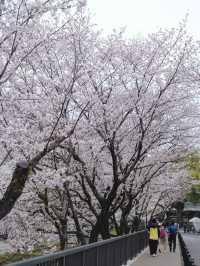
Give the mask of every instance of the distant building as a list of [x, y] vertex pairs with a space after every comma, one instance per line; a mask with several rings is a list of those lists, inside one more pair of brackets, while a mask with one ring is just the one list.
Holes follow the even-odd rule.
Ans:
[[184, 205], [183, 214], [182, 212], [183, 218], [186, 222], [187, 221], [195, 217], [196, 217], [200, 218], [200, 203], [185, 202]]

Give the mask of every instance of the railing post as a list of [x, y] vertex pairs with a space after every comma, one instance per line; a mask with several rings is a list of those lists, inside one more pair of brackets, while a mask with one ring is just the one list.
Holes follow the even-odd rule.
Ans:
[[85, 266], [85, 251], [83, 251], [82, 254], [82, 266]]
[[96, 266], [99, 266], [99, 248], [97, 246], [96, 253]]

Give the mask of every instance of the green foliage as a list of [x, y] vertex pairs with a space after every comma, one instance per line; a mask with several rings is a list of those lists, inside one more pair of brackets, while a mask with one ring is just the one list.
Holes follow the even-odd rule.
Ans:
[[194, 203], [200, 203], [200, 185], [193, 185], [190, 192], [186, 195], [186, 199], [191, 202]]
[[188, 170], [192, 177], [193, 178], [197, 180], [200, 180], [200, 155], [197, 153], [193, 153], [191, 154], [190, 154], [186, 157], [187, 165]]
[[14, 262], [23, 260], [28, 259], [33, 257], [42, 255], [42, 254], [41, 250], [35, 249], [35, 250], [28, 252], [23, 252], [7, 253], [0, 255], [0, 265], [4, 265], [9, 263], [13, 263]]
[[[43, 241], [43, 243], [38, 245], [35, 245], [33, 250], [29, 251], [19, 252], [12, 253], [8, 253], [0, 254], [0, 266], [3, 265], [10, 263], [14, 263], [15, 262], [24, 260], [29, 259], [33, 257], [41, 256], [42, 255], [44, 251], [51, 250], [51, 248], [55, 246], [55, 243], [52, 242], [50, 246], [47, 241]], [[59, 247], [59, 245], [57, 242], [57, 246]]]
[[[187, 168], [192, 178], [196, 180], [200, 180], [200, 155], [196, 152], [190, 154], [186, 157], [187, 167]], [[200, 203], [200, 184], [195, 184], [197, 185], [193, 185], [190, 192], [188, 194], [187, 192], [186, 199], [189, 201], [195, 203]]]

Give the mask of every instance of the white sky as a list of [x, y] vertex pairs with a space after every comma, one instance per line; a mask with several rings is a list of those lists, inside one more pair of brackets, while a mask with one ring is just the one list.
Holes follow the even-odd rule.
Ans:
[[189, 12], [188, 23], [188, 31], [198, 39], [200, 39], [200, 0], [87, 0], [88, 6], [93, 16], [93, 20], [99, 27], [105, 31], [105, 33], [110, 33], [114, 29], [118, 29], [125, 26], [128, 35], [131, 36], [131, 35], [144, 34], [157, 31], [160, 28], [166, 28], [175, 27], [185, 18], [185, 14]]

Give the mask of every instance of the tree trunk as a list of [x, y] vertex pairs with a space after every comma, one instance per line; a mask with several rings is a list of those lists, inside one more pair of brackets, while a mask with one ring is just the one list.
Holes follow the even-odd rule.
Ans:
[[59, 234], [60, 246], [60, 250], [65, 250], [66, 246], [66, 240], [63, 234], [61, 234], [63, 233]]
[[23, 191], [25, 184], [28, 178], [29, 172], [29, 165], [28, 163], [23, 161], [17, 164], [16, 163], [16, 167], [13, 173], [12, 179], [3, 197], [0, 201], [0, 220], [6, 216], [12, 209], [14, 207], [15, 203], [21, 195]]
[[72, 212], [75, 225], [77, 232], [76, 234], [78, 242], [82, 244], [80, 245], [85, 245], [86, 243], [86, 242], [83, 232], [81, 228], [81, 225], [80, 225], [78, 217], [74, 207], [73, 201], [72, 201], [70, 192], [68, 188], [68, 185], [65, 181], [64, 186], [65, 189], [67, 194], [70, 207]]
[[106, 218], [102, 220], [101, 223], [100, 229], [101, 233], [101, 235], [104, 240], [110, 238], [109, 223], [108, 219]]
[[122, 215], [120, 221], [120, 233], [121, 235], [126, 234], [130, 233], [129, 232], [129, 228], [127, 220], [127, 217], [126, 216]]
[[97, 242], [100, 233], [103, 239], [107, 239], [110, 238], [109, 226], [108, 217], [104, 216], [106, 215], [101, 214], [98, 218], [96, 223], [93, 228], [90, 234], [89, 243]]
[[89, 243], [97, 242], [98, 240], [99, 233], [100, 233], [98, 221], [97, 221], [93, 228], [92, 229], [90, 233]]
[[131, 195], [128, 199], [129, 199], [129, 201], [127, 205], [123, 208], [121, 208], [122, 212], [120, 222], [120, 234], [128, 234], [130, 229], [128, 225], [127, 219], [129, 214], [130, 214], [132, 208], [133, 198]]
[[0, 220], [6, 216], [12, 209], [14, 207], [15, 203], [21, 195], [29, 176], [30, 172], [30, 170], [37, 166], [40, 160], [53, 150], [60, 144], [68, 137], [72, 134], [73, 131], [71, 131], [68, 136], [64, 137], [58, 137], [55, 141], [51, 143], [47, 146], [40, 152], [28, 162], [24, 161], [17, 163], [14, 171], [12, 177], [11, 181], [7, 188], [5, 193], [4, 193], [3, 197], [0, 201]]

